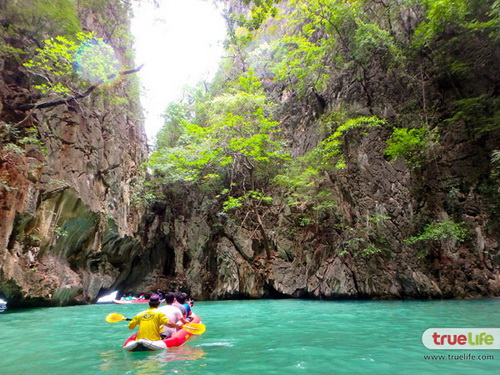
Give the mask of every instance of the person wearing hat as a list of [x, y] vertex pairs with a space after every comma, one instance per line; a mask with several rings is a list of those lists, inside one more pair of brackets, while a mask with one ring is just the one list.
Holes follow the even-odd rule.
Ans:
[[151, 341], [161, 340], [160, 333], [162, 326], [166, 326], [174, 328], [178, 328], [174, 322], [170, 322], [165, 314], [157, 309], [160, 304], [161, 300], [159, 295], [153, 294], [149, 300], [149, 309], [141, 312], [132, 319], [128, 325], [129, 329], [133, 329], [139, 324], [139, 328], [135, 340], [144, 339], [153, 340]]

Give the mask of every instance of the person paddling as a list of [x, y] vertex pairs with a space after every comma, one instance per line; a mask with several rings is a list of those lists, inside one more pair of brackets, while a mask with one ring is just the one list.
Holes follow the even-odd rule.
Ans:
[[149, 305], [149, 309], [141, 312], [132, 319], [128, 325], [128, 329], [133, 329], [139, 324], [139, 328], [135, 339], [136, 341], [143, 338], [154, 341], [163, 339], [160, 336], [161, 327], [166, 326], [176, 328], [179, 326], [174, 322], [170, 322], [166, 315], [157, 309], [161, 300], [159, 295], [153, 294], [148, 301]]

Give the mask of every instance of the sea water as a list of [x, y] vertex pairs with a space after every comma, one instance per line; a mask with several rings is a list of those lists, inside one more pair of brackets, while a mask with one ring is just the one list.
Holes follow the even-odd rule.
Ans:
[[194, 310], [208, 327], [203, 335], [193, 337], [185, 345], [159, 352], [128, 352], [122, 349], [122, 344], [131, 333], [126, 322], [106, 323], [105, 316], [113, 311], [131, 318], [148, 305], [98, 305], [6, 311], [0, 314], [0, 327], [3, 337], [0, 344], [0, 375], [119, 374], [149, 375], [172, 374], [254, 374], [259, 375], [278, 374], [491, 374], [500, 372], [500, 350], [429, 350], [422, 343], [422, 334], [429, 328], [485, 328], [500, 327], [500, 299], [487, 299], [460, 301], [318, 301], [290, 299], [242, 301], [196, 302]]

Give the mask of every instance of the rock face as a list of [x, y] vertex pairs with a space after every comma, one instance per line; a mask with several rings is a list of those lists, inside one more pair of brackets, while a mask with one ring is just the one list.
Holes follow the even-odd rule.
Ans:
[[[439, 217], [448, 218], [450, 193], [442, 188], [457, 177], [444, 168], [449, 162], [458, 163], [459, 156], [447, 153], [448, 144], [438, 151], [442, 156], [434, 166], [441, 173], [424, 182], [416, 180], [404, 163], [387, 162], [381, 152], [385, 130], [377, 129], [365, 135], [353, 134], [347, 157], [347, 167], [332, 178], [330, 188], [334, 193], [337, 211], [341, 218], [325, 217], [314, 225], [297, 228], [298, 209], [290, 210], [277, 196], [266, 217], [265, 229], [274, 253], [268, 259], [261, 237], [256, 229], [241, 223], [241, 218], [227, 218], [217, 203], [194, 193], [176, 193], [155, 217], [156, 225], [149, 228], [150, 237], [155, 244], [156, 262], [149, 262], [149, 266], [156, 269], [156, 279], [149, 279], [142, 287], [152, 283], [165, 289], [184, 289], [197, 299], [220, 299], [274, 297], [338, 298], [464, 298], [499, 295], [498, 258], [498, 237], [488, 228], [489, 218], [480, 195], [474, 187], [467, 196], [461, 196], [455, 207], [468, 224], [468, 240], [462, 243], [449, 239], [427, 242], [421, 247], [409, 245], [403, 240], [414, 234], [417, 223], [430, 211]], [[377, 243], [377, 252], [371, 253], [362, 251], [369, 240]], [[424, 184], [436, 197], [430, 198], [418, 184]], [[467, 166], [470, 161], [465, 157], [460, 162]]]
[[[333, 298], [463, 298], [499, 295], [497, 260], [498, 241], [494, 231], [488, 232], [488, 215], [483, 207], [482, 197], [473, 188], [469, 195], [461, 197], [454, 207], [469, 224], [469, 238], [464, 244], [448, 238], [426, 243], [424, 248], [409, 245], [404, 240], [412, 235], [420, 219], [430, 211], [436, 216], [449, 217], [450, 193], [442, 188], [456, 179], [445, 167], [452, 159], [457, 170], [460, 156], [447, 153], [448, 145], [436, 151], [442, 156], [434, 165], [441, 173], [425, 181], [416, 179], [404, 163], [386, 161], [382, 153], [387, 130], [375, 129], [366, 134], [351, 134], [346, 168], [331, 178], [329, 187], [334, 193], [337, 216], [324, 216], [315, 224], [298, 227], [297, 221], [302, 209], [291, 209], [276, 195], [264, 222], [266, 232], [273, 249], [271, 257], [267, 257], [262, 237], [255, 228], [242, 223], [242, 217], [230, 217], [222, 211], [215, 198], [209, 198], [194, 190], [172, 189], [165, 203], [156, 205], [145, 222], [144, 231], [148, 235], [150, 251], [146, 253], [137, 267], [151, 270], [150, 277], [142, 280], [136, 278], [125, 283], [130, 290], [150, 290], [152, 285], [166, 289], [183, 289], [198, 299], [215, 299], [281, 297]], [[368, 241], [376, 242], [380, 250], [371, 254], [362, 251]], [[464, 167], [472, 162], [463, 158]], [[432, 192], [432, 199], [421, 190]], [[477, 170], [467, 176], [479, 175]]]
[[[469, 118], [454, 118], [452, 126], [441, 120], [452, 117], [452, 110], [464, 97], [479, 98], [483, 95], [498, 95], [498, 56], [478, 38], [460, 39], [470, 55], [461, 53], [453, 28], [436, 43], [451, 40], [448, 59], [473, 67], [480, 58], [481, 66], [460, 77], [449, 74], [447, 67], [441, 73], [430, 57], [414, 56], [405, 73], [398, 77], [397, 70], [384, 68], [384, 60], [375, 54], [365, 62], [353, 62], [364, 74], [350, 73], [348, 68], [330, 76], [328, 85], [321, 94], [309, 89], [299, 100], [292, 90], [275, 84], [262, 72], [268, 94], [281, 102], [278, 120], [287, 136], [293, 156], [301, 156], [315, 147], [324, 137], [322, 119], [340, 109], [354, 117], [374, 115], [409, 128], [421, 126], [424, 121], [440, 135], [439, 143], [428, 149], [427, 161], [419, 166], [403, 160], [389, 161], [384, 153], [391, 131], [389, 127], [351, 130], [343, 139], [344, 169], [328, 173], [322, 181], [322, 188], [330, 194], [335, 207], [317, 214], [307, 205], [289, 207], [280, 191], [276, 188], [272, 205], [261, 212], [263, 229], [246, 221], [248, 212], [230, 215], [224, 212], [216, 197], [194, 189], [187, 193], [183, 186], [168, 187], [169, 197], [144, 226], [156, 255], [150, 255], [149, 266], [156, 267], [154, 283], [166, 289], [184, 289], [196, 298], [209, 299], [276, 297], [348, 298], [462, 298], [500, 295], [499, 260], [498, 191], [499, 163], [492, 163], [492, 154], [500, 148], [498, 124], [483, 132], [476, 132], [473, 118], [480, 117], [479, 111]], [[463, 222], [466, 227], [466, 238], [462, 242], [442, 231], [440, 235], [412, 243], [406, 240], [423, 232], [429, 222]], [[409, 36], [421, 16], [402, 13], [394, 15], [392, 32], [401, 26]], [[279, 31], [279, 25], [273, 24], [269, 36], [263, 30], [259, 36], [268, 43]], [[408, 76], [421, 77], [422, 70], [429, 75], [413, 82]], [[418, 116], [411, 111], [418, 107], [424, 108]], [[246, 14], [245, 9], [236, 7], [235, 11]]]
[[[127, 80], [79, 101], [35, 112], [30, 116], [18, 106], [40, 100], [31, 88], [30, 75], [11, 51], [40, 41], [22, 32], [14, 36], [2, 31], [0, 49], [0, 297], [7, 297], [10, 307], [88, 303], [107, 290], [138, 293], [157, 289], [186, 291], [197, 299], [259, 298], [264, 297], [351, 298], [464, 298], [500, 295], [499, 259], [498, 190], [500, 171], [491, 161], [491, 153], [500, 148], [498, 130], [473, 135], [466, 121], [457, 121], [452, 128], [440, 129], [440, 142], [432, 150], [430, 161], [417, 168], [404, 161], [389, 161], [384, 154], [391, 128], [352, 129], [343, 139], [344, 169], [324, 174], [321, 188], [329, 193], [334, 206], [318, 212], [306, 204], [289, 206], [281, 190], [273, 190], [273, 202], [260, 213], [262, 220], [260, 227], [248, 220], [246, 211], [231, 215], [223, 211], [220, 200], [202, 190], [173, 184], [165, 187], [165, 199], [157, 201], [145, 211], [135, 207], [134, 200], [140, 186], [139, 167], [146, 157], [146, 142], [139, 120], [132, 114], [141, 112], [136, 100], [131, 98]], [[375, 115], [398, 122], [414, 116], [406, 107], [421, 100], [408, 82], [393, 82], [392, 72], [377, 68], [377, 61], [367, 66], [363, 81], [344, 73], [330, 77], [330, 83], [321, 95], [311, 90], [299, 99], [291, 90], [266, 81], [266, 90], [281, 104], [277, 118], [288, 138], [292, 156], [303, 156], [323, 139], [321, 116], [341, 109], [359, 116]], [[105, 19], [121, 28], [127, 16], [119, 2], [93, 2], [93, 10], [79, 10], [81, 26], [114, 42], [113, 31], [100, 20]], [[466, 224], [467, 236], [463, 242], [447, 236], [412, 244], [405, 240], [417, 234], [432, 220], [445, 222], [452, 217]], [[483, 74], [460, 83], [476, 96], [498, 91], [497, 62], [478, 44]], [[425, 85], [426, 101], [452, 106], [457, 83], [428, 77], [426, 82], [418, 82], [419, 88]], [[12, 22], [1, 13], [10, 2], [0, 1], [0, 18], [4, 26]], [[127, 99], [127, 105], [114, 105], [109, 95]], [[415, 77], [419, 77], [424, 60], [416, 62]], [[122, 45], [115, 47], [122, 56], [128, 50]]]
[[[0, 157], [0, 293], [10, 300], [9, 306], [54, 305], [91, 302], [101, 292], [124, 280], [130, 272], [130, 260], [141, 252], [142, 247], [136, 235], [142, 213], [134, 206], [132, 196], [140, 165], [147, 156], [146, 141], [140, 117], [133, 114], [142, 113], [137, 97], [130, 97], [132, 85], [127, 78], [113, 87], [106, 88], [78, 101], [35, 111], [28, 117], [29, 112], [15, 109], [39, 99], [31, 87], [28, 72], [13, 55], [3, 54], [0, 58], [0, 103], [2, 138]], [[83, 28], [107, 35], [99, 19], [103, 14], [96, 14], [87, 9], [80, 12]], [[36, 42], [33, 36], [23, 35], [21, 26], [19, 35], [2, 34], [2, 41], [13, 48], [28, 48]], [[103, 3], [109, 23], [127, 24], [127, 13]], [[113, 98], [127, 98], [126, 105], [114, 105]], [[17, 128], [17, 138], [9, 134], [9, 129]], [[116, 43], [115, 49], [123, 54], [122, 44]], [[11, 20], [6, 18], [1, 21], [7, 25]], [[19, 139], [27, 140], [30, 134], [30, 141], [23, 143]]]

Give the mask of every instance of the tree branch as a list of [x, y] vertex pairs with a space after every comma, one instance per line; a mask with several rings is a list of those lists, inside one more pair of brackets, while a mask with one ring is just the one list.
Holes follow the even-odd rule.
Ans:
[[[88, 88], [85, 92], [76, 94], [76, 95], [66, 98], [53, 101], [33, 104], [26, 105], [22, 105], [13, 109], [17, 110], [21, 110], [22, 111], [38, 109], [51, 107], [69, 103], [85, 97], [87, 96], [100, 85], [106, 81], [104, 79], [100, 79], [98, 82]], [[144, 63], [138, 67], [134, 69], [123, 71], [119, 73], [110, 75], [106, 77], [107, 80], [111, 80], [117, 76], [122, 76], [135, 73], [141, 70], [144, 65]], [[23, 119], [19, 124], [26, 120]], [[27, 115], [30, 116], [31, 114]]]

